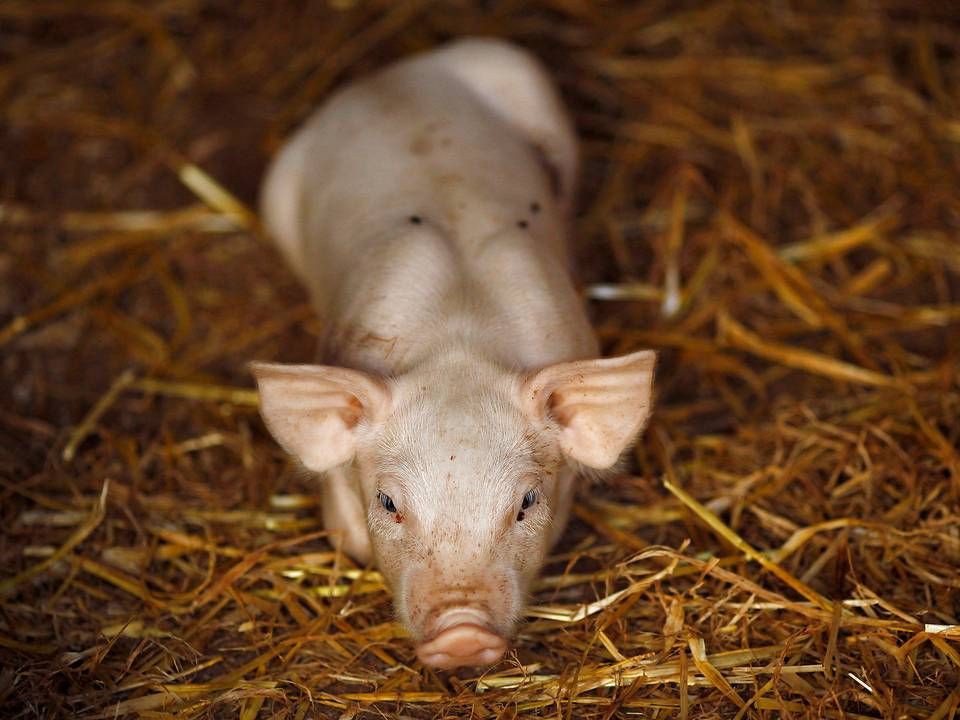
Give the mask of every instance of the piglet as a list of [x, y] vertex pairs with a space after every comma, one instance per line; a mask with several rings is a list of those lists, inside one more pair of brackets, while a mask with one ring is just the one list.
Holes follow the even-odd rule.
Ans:
[[598, 344], [569, 274], [567, 238], [577, 175], [577, 145], [571, 124], [543, 67], [523, 49], [493, 39], [465, 39], [405, 60], [335, 92], [280, 151], [267, 173], [262, 196], [263, 220], [289, 264], [307, 286], [325, 329], [320, 365], [253, 364], [265, 424], [282, 447], [322, 478], [323, 521], [338, 546], [362, 565], [374, 561], [394, 594], [397, 615], [412, 635], [420, 661], [436, 668], [487, 665], [500, 659], [515, 631], [530, 585], [567, 522], [579, 470], [611, 468], [643, 428], [650, 412], [655, 353], [648, 351], [598, 360]]

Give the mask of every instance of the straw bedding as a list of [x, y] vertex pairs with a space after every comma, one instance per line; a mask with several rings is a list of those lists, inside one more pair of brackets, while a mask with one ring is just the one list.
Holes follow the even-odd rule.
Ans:
[[[193, 0], [6, 0], [0, 11], [0, 717], [523, 718], [953, 718], [960, 704], [960, 201], [960, 12], [952, 3], [870, 2], [457, 2]], [[315, 480], [295, 471], [263, 430], [245, 363], [250, 359], [310, 360], [320, 330], [302, 291], [263, 236], [253, 210], [259, 174], [282, 138], [333, 86], [403, 55], [468, 32], [508, 36], [540, 53], [557, 77], [585, 142], [583, 184], [575, 234], [580, 278], [606, 352], [660, 348], [657, 415], [622, 477], [584, 489], [575, 520], [537, 585], [513, 654], [490, 670], [434, 673], [418, 667], [377, 574], [331, 552], [318, 521]]]

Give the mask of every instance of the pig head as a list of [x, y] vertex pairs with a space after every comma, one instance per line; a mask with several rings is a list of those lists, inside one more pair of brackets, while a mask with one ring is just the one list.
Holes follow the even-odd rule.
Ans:
[[566, 238], [576, 167], [576, 144], [568, 121], [541, 66], [526, 53], [496, 40], [465, 40], [395, 65], [334, 95], [283, 149], [270, 170], [264, 188], [263, 215], [289, 263], [305, 281], [329, 333], [322, 352], [329, 365], [253, 364], [265, 423], [278, 442], [308, 469], [322, 475], [324, 523], [340, 546], [360, 563], [375, 562], [393, 592], [398, 616], [411, 633], [423, 663], [440, 668], [490, 664], [501, 657], [516, 629], [531, 583], [567, 521], [579, 469], [610, 469], [642, 430], [650, 413], [655, 355], [650, 351], [597, 360], [596, 342], [566, 268]]

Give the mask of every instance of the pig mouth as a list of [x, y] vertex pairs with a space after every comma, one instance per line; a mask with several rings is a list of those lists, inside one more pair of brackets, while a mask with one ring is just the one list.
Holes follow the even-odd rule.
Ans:
[[502, 635], [490, 629], [489, 617], [481, 611], [471, 608], [452, 608], [441, 613], [434, 624], [431, 639], [417, 646], [417, 655], [423, 664], [430, 667], [449, 670], [459, 667], [469, 667], [486, 666], [492, 664], [501, 658], [507, 648], [507, 641]]

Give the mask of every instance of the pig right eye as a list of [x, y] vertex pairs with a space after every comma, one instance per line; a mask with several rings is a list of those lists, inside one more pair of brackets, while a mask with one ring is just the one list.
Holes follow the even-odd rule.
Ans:
[[382, 492], [378, 492], [378, 497], [380, 502], [384, 509], [391, 513], [396, 513], [397, 509], [395, 504], [393, 500], [389, 496]]

